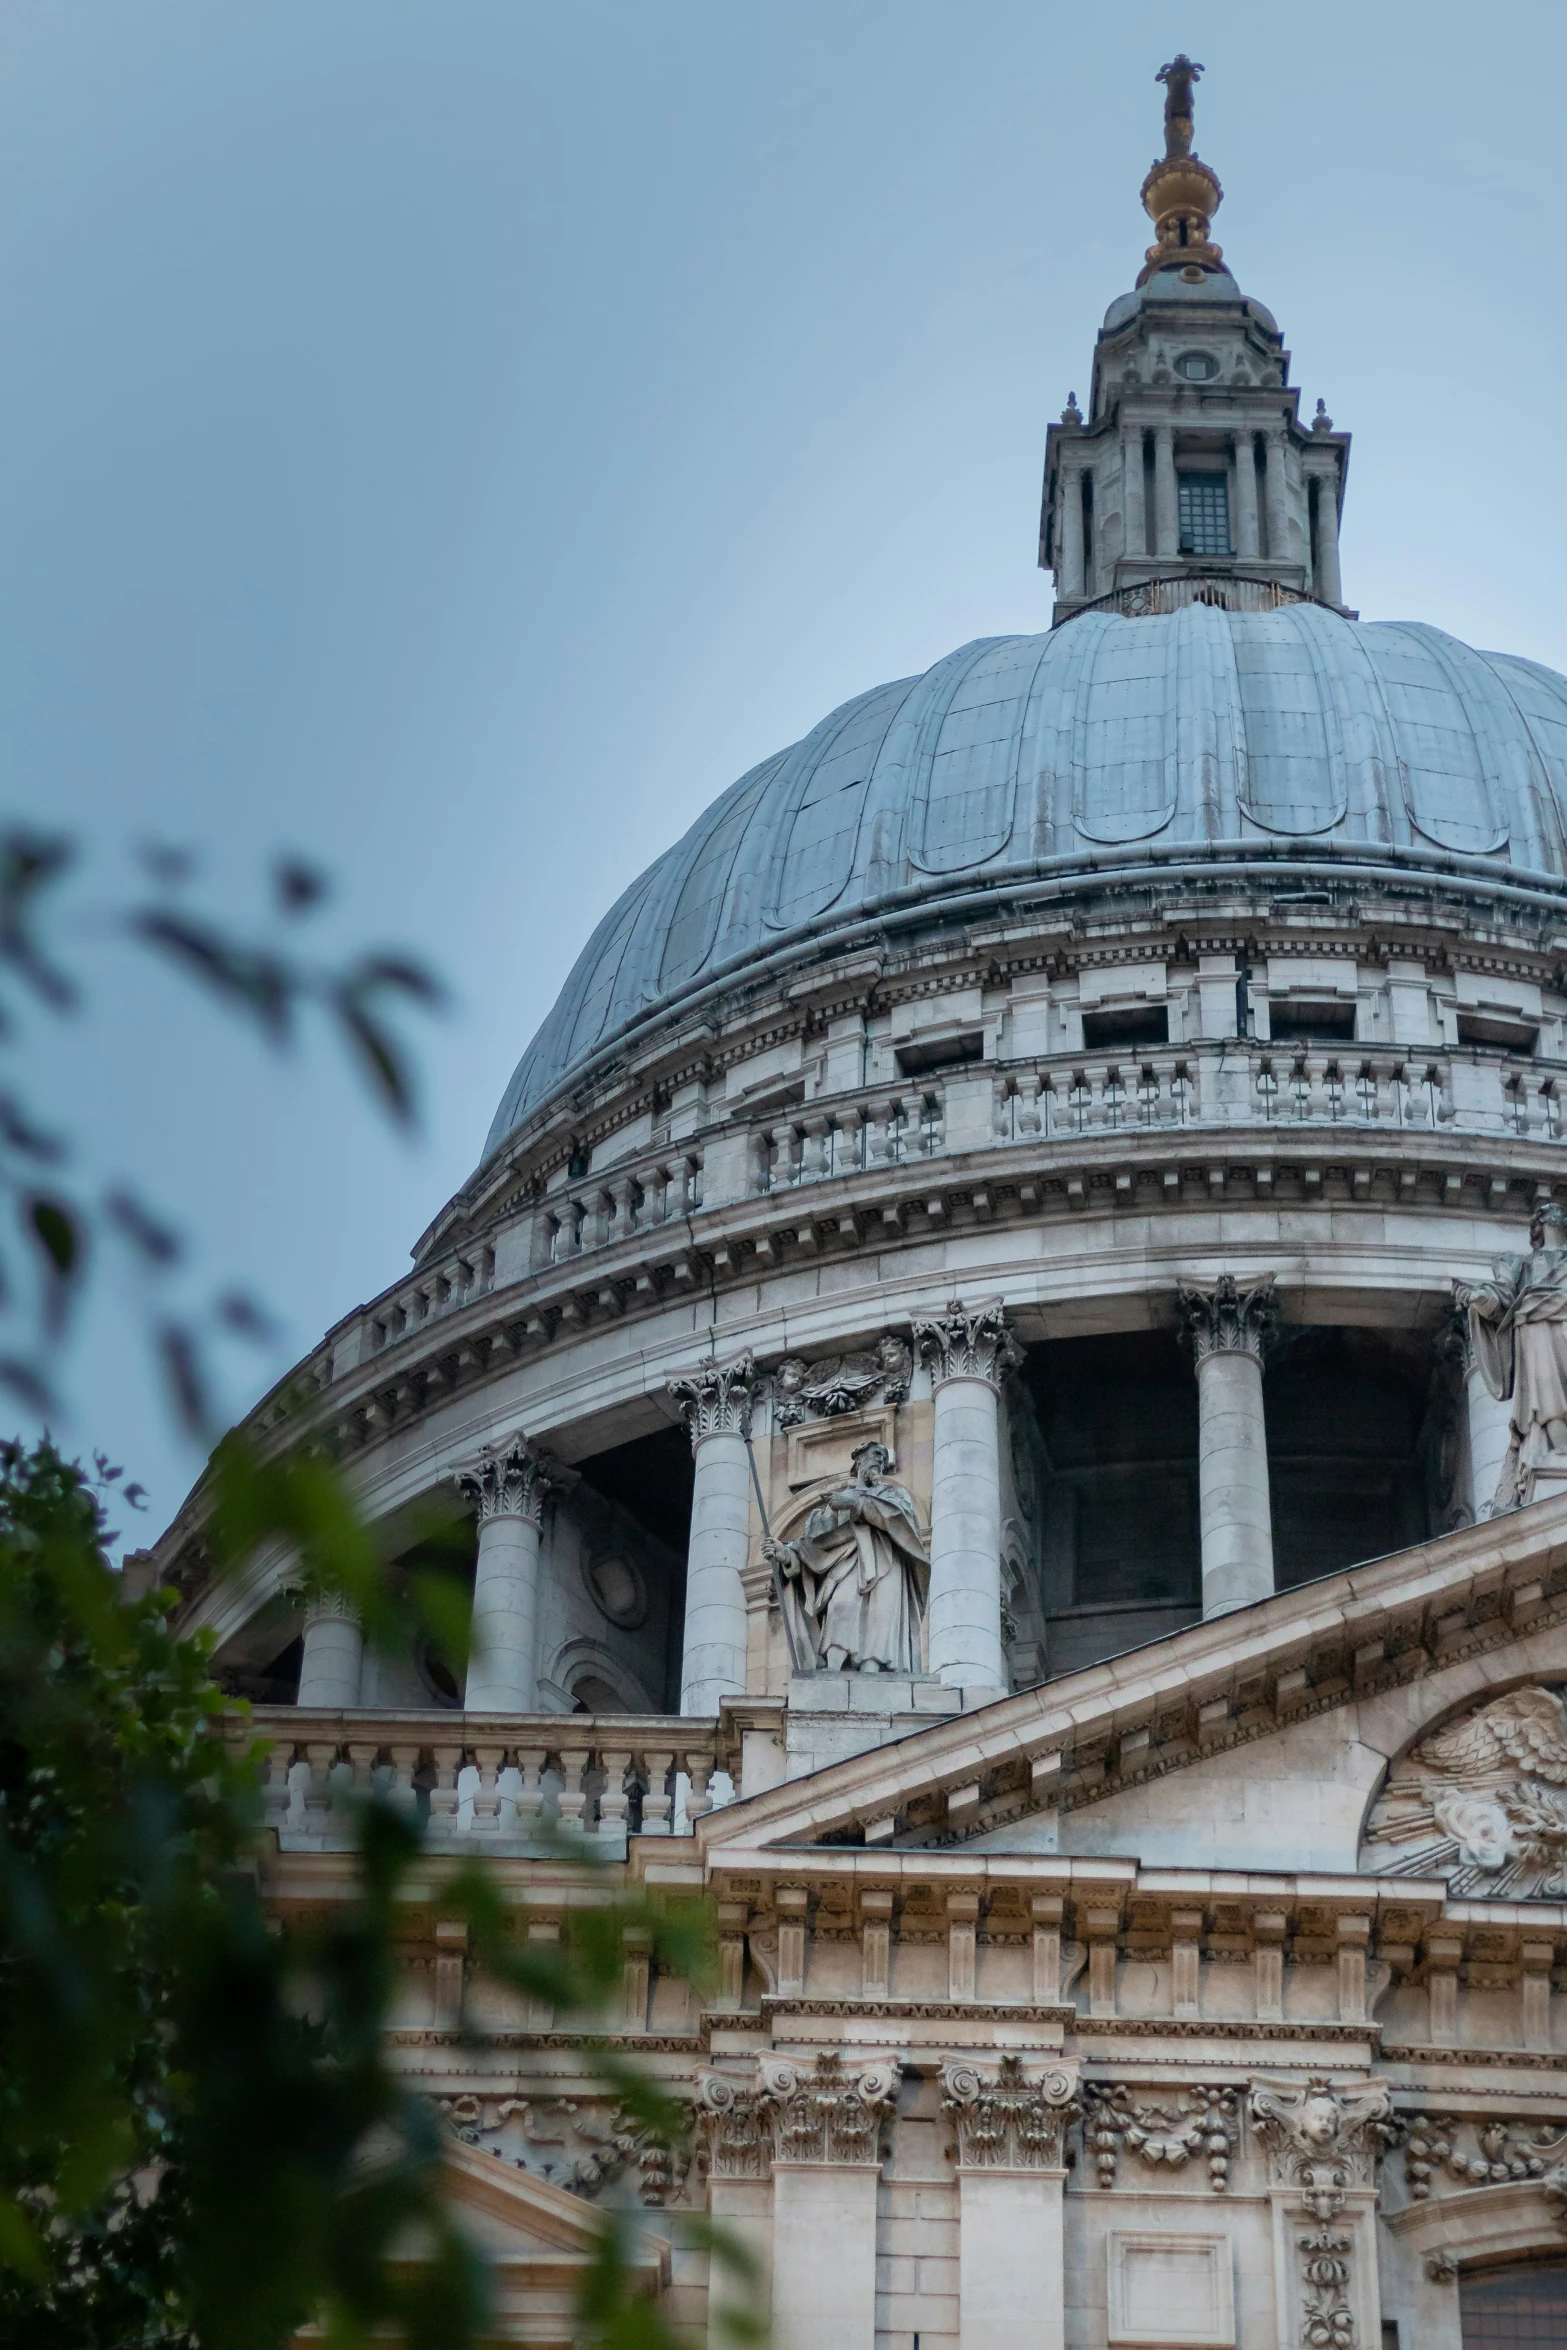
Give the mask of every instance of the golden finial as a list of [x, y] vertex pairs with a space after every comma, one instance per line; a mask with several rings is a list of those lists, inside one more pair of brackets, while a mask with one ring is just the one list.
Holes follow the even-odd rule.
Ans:
[[1179, 268], [1196, 274], [1223, 267], [1222, 250], [1208, 238], [1211, 219], [1223, 197], [1217, 175], [1192, 152], [1194, 84], [1205, 69], [1180, 53], [1155, 76], [1165, 87], [1165, 155], [1151, 167], [1141, 189], [1142, 202], [1155, 225], [1156, 244], [1149, 248], [1136, 284], [1140, 286], [1158, 270]]

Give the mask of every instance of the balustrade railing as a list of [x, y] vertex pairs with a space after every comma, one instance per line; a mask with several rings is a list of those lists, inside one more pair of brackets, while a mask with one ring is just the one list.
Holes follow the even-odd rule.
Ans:
[[374, 1794], [419, 1820], [432, 1843], [464, 1846], [481, 1839], [561, 1842], [581, 1837], [599, 1851], [622, 1847], [627, 1834], [688, 1835], [694, 1820], [739, 1790], [720, 1768], [716, 1720], [672, 1717], [478, 1716], [380, 1712], [325, 1713], [269, 1706], [230, 1724], [236, 1745], [266, 1747], [263, 1786], [267, 1821], [286, 1845], [340, 1843], [351, 1836], [356, 1805]]
[[424, 1267], [395, 1293], [378, 1302], [369, 1315], [369, 1337], [372, 1351], [378, 1351], [410, 1332], [490, 1291], [495, 1275], [495, 1251], [486, 1243]]

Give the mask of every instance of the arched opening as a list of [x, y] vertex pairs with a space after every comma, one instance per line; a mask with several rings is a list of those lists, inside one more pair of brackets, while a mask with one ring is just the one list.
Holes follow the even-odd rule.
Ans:
[[[582, 1482], [565, 1510], [580, 1535], [581, 1553], [576, 1578], [591, 1603], [599, 1637], [613, 1645], [616, 1632], [627, 1645], [623, 1653], [638, 1682], [655, 1697], [652, 1710], [678, 1708], [684, 1603], [684, 1571], [689, 1545], [694, 1469], [689, 1436], [682, 1425], [664, 1426], [575, 1461]], [[647, 1699], [636, 1705], [623, 1686], [611, 1705], [606, 1699], [601, 1710], [647, 1710]], [[572, 1705], [587, 1694], [580, 1680], [569, 1683]], [[605, 1691], [596, 1689], [587, 1710], [596, 1710]], [[594, 1678], [612, 1689], [607, 1676], [599, 1671]]]
[[1520, 2262], [1461, 2276], [1459, 2288], [1462, 2350], [1559, 2350], [1567, 2340], [1567, 2262]]
[[1366, 1328], [1302, 1327], [1284, 1331], [1266, 1367], [1264, 1393], [1277, 1588], [1286, 1588], [1420, 1542], [1434, 1530], [1430, 1483], [1432, 1375], [1429, 1341]]

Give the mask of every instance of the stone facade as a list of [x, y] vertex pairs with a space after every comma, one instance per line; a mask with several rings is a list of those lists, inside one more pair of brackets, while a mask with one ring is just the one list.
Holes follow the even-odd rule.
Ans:
[[[701, 2341], [718, 2304], [696, 2220], [718, 2216], [757, 2249], [783, 2350], [1174, 2350], [1456, 2350], [1481, 2277], [1567, 2253], [1567, 1450], [1552, 1430], [1567, 1068], [1567, 682], [1412, 628], [1360, 628], [1342, 606], [1335, 548], [1348, 440], [1298, 423], [1279, 331], [1210, 243], [1217, 182], [1191, 150], [1192, 66], [1174, 61], [1148, 268], [1100, 335], [1090, 405], [1050, 432], [1044, 544], [1059, 590], [1052, 635], [979, 647], [851, 705], [739, 785], [605, 924], [508, 1091], [483, 1165], [422, 1239], [411, 1275], [339, 1325], [253, 1425], [332, 1446], [405, 1570], [472, 1572], [478, 1649], [465, 1689], [438, 1655], [373, 1656], [341, 1610], [300, 1611], [286, 1555], [209, 1588], [194, 1501], [159, 1550], [270, 1740], [268, 1894], [282, 1916], [347, 1896], [348, 1801], [371, 1784], [425, 1819], [436, 1850], [480, 1856], [544, 1936], [586, 1891], [558, 1844], [580, 1836], [596, 1885], [706, 1890], [717, 1906], [719, 1974], [703, 2008], [630, 1940], [612, 2038], [689, 2103], [695, 2149], [658, 2143], [606, 2098], [570, 2033], [469, 1978], [462, 1931], [428, 1905], [409, 1917], [396, 2051], [451, 2122], [460, 2193], [514, 2264], [513, 2334], [563, 2341], [561, 2277], [589, 2254], [591, 2204], [638, 2214], [648, 2283]], [[831, 1595], [858, 1591], [869, 1613], [898, 1600], [897, 1636], [829, 1637]]]

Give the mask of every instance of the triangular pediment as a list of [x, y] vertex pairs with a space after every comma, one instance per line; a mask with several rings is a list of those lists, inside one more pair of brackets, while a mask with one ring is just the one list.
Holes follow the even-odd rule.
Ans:
[[[861, 1846], [886, 1850], [1051, 1851], [1050, 1820], [1124, 1800], [1133, 1790], [1189, 1773], [1194, 1806], [1219, 1760], [1232, 1781], [1239, 1769], [1312, 1778], [1321, 1773], [1321, 1718], [1343, 1708], [1373, 1709], [1386, 1760], [1462, 1701], [1552, 1667], [1567, 1680], [1567, 1496], [1485, 1522], [1182, 1630], [1136, 1651], [963, 1714], [707, 1815], [697, 1826], [703, 1852], [720, 1868], [781, 1848]], [[1094, 1849], [1132, 1852], [1136, 1842], [1100, 1843]], [[1236, 1749], [1270, 1748], [1238, 1766]], [[1298, 1733], [1314, 1723], [1315, 1751]], [[1297, 1767], [1280, 1742], [1301, 1748]], [[1343, 1733], [1366, 1741], [1358, 1724]]]

